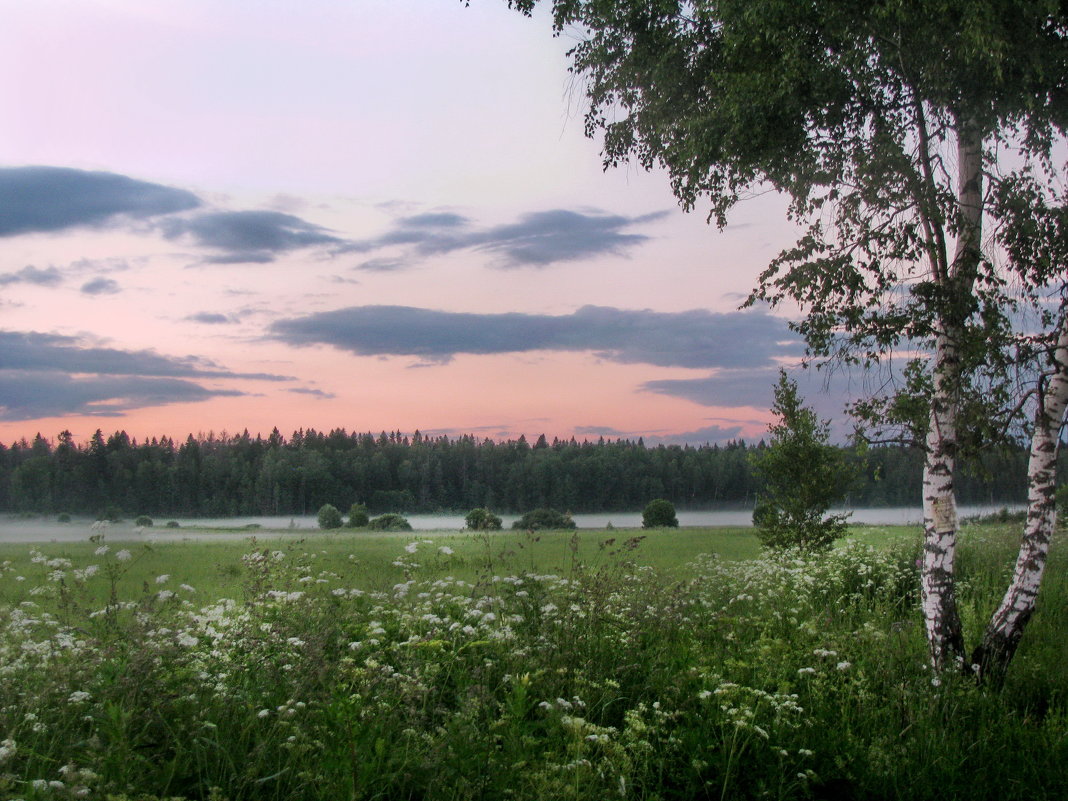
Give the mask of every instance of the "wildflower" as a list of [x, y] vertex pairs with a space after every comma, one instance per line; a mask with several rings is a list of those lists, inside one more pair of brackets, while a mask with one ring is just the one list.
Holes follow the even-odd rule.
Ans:
[[806, 667], [798, 670], [798, 674], [802, 676], [807, 675], [812, 675], [816, 673], [815, 669], [810, 667]]
[[156, 577], [155, 582], [157, 584], [164, 584], [171, 579], [169, 574], [163, 574]]
[[116, 553], [116, 559], [119, 561], [127, 561], [131, 559], [132, 555], [130, 551], [125, 549], [122, 549]]
[[452, 548], [448, 546], [440, 546], [438, 550], [440, 554], [447, 556], [451, 556], [454, 552]]
[[0, 764], [2, 764], [16, 752], [17, 748], [16, 742], [12, 739], [8, 738], [0, 742]]
[[95, 555], [100, 556], [107, 554], [110, 550], [109, 546], [105, 544], [98, 547], [94, 552]]
[[268, 717], [270, 714], [270, 709], [262, 709], [257, 713], [257, 717], [261, 719]]
[[80, 703], [89, 700], [91, 696], [88, 692], [80, 691], [74, 691], [69, 695], [68, 700], [69, 703]]
[[852, 666], [850, 662], [846, 661], [839, 661], [836, 666], [837, 670], [842, 671], [846, 671]]
[[412, 541], [405, 546], [405, 551], [410, 554], [416, 553], [419, 544], [418, 541]]
[[187, 584], [183, 583], [184, 584], [180, 584], [180, 589], [185, 592], [194, 593], [195, 589], [191, 586]]

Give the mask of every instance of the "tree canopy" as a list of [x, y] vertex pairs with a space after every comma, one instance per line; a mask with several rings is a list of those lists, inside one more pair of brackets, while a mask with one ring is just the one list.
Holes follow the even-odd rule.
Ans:
[[[690, 210], [705, 201], [719, 226], [737, 202], [768, 187], [783, 193], [803, 234], [769, 264], [748, 302], [797, 303], [805, 314], [795, 327], [805, 336], [810, 356], [883, 367], [889, 390], [855, 406], [862, 423], [921, 442], [926, 455], [922, 478], [925, 532], [922, 590], [933, 667], [964, 666], [964, 646], [953, 581], [957, 520], [953, 477], [958, 456], [1005, 436], [1013, 428], [1031, 438], [1031, 512], [1013, 585], [1000, 612], [1016, 608], [1009, 638], [996, 647], [1007, 660], [1033, 606], [1053, 525], [1056, 448], [1068, 398], [1068, 291], [1065, 278], [1064, 167], [1056, 162], [1068, 117], [1068, 15], [1057, 0], [953, 0], [937, 4], [908, 0], [878, 0], [863, 4], [783, 0], [552, 0], [555, 29], [574, 28], [573, 71], [584, 80], [588, 98], [587, 133], [602, 135], [605, 166], [629, 160], [665, 171], [682, 206]], [[509, 0], [509, 5], [530, 15], [538, 0]], [[890, 358], [909, 365], [902, 375]]]

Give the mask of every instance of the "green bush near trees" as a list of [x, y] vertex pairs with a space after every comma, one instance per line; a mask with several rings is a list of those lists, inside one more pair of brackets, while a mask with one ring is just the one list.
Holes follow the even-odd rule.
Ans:
[[846, 533], [846, 514], [827, 515], [829, 508], [841, 500], [853, 475], [842, 450], [828, 444], [829, 426], [826, 421], [820, 421], [812, 410], [802, 405], [796, 384], [781, 370], [774, 394], [775, 399], [772, 410], [780, 420], [769, 428], [771, 438], [767, 448], [753, 452], [751, 458], [754, 469], [763, 484], [752, 516], [758, 537], [766, 548], [777, 550], [796, 548], [818, 551], [825, 550]]
[[665, 528], [677, 528], [679, 524], [674, 506], [670, 501], [663, 499], [655, 499], [647, 504], [642, 514], [642, 529]]
[[135, 525], [141, 527], [150, 527], [154, 525], [154, 521], [151, 517], [144, 515], [139, 515], [135, 520]]
[[388, 513], [369, 520], [367, 527], [372, 530], [385, 531], [411, 531], [412, 527], [406, 518], [399, 514], [393, 513]]
[[502, 521], [500, 517], [494, 514], [485, 508], [480, 507], [471, 510], [465, 517], [465, 522], [466, 528], [477, 531], [498, 530], [502, 529]]
[[370, 519], [368, 513], [366, 505], [362, 503], [353, 503], [349, 510], [349, 518], [346, 525], [350, 528], [360, 528], [367, 527]]
[[527, 512], [514, 522], [512, 528], [523, 530], [544, 530], [573, 529], [578, 528], [569, 513], [561, 513], [553, 509], [541, 508]]
[[123, 511], [115, 505], [108, 505], [98, 514], [96, 519], [99, 521], [106, 521], [112, 523], [117, 523], [122, 522]]
[[331, 530], [341, 528], [343, 524], [341, 513], [336, 507], [330, 504], [324, 504], [319, 510], [317, 516], [318, 524], [320, 529]]

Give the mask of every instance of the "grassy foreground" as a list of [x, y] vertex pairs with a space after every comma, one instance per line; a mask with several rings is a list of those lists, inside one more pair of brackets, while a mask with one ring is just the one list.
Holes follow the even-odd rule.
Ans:
[[[914, 533], [884, 528], [860, 530], [856, 540], [822, 558], [761, 557], [750, 533], [694, 529], [650, 534], [622, 531], [543, 535], [315, 536], [303, 541], [178, 543], [141, 548], [101, 542], [0, 548], [0, 799], [341, 799], [1068, 798], [1068, 587], [1066, 543], [1057, 542], [1040, 606], [1005, 686], [998, 690], [928, 673], [917, 605]], [[960, 561], [961, 608], [973, 636], [998, 600], [1014, 557], [1014, 530], [984, 525], [965, 532]]]

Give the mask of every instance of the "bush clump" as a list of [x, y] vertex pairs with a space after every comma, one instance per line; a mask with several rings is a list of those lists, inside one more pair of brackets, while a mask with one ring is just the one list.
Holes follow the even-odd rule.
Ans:
[[71, 516], [66, 513], [60, 513], [57, 517], [57, 522], [62, 523], [69, 523], [71, 520]]
[[135, 525], [139, 527], [151, 527], [154, 525], [154, 521], [149, 516], [143, 515], [139, 515], [135, 520]]
[[513, 525], [513, 529], [527, 530], [562, 529], [573, 529], [578, 528], [569, 513], [561, 513], [551, 508], [540, 508], [528, 512], [521, 516]]
[[780, 420], [769, 427], [770, 439], [767, 447], [752, 452], [750, 457], [754, 471], [762, 485], [753, 514], [753, 522], [762, 545], [772, 551], [796, 548], [823, 552], [847, 532], [847, 514], [829, 514], [828, 510], [841, 500], [855, 475], [841, 450], [829, 444], [829, 422], [820, 420], [813, 410], [803, 405], [796, 384], [781, 370], [774, 391], [775, 401], [771, 410]]
[[670, 527], [675, 528], [679, 526], [675, 508], [670, 501], [663, 499], [656, 499], [648, 503], [642, 514], [642, 529], [665, 528]]
[[368, 526], [370, 519], [366, 505], [362, 503], [354, 503], [350, 506], [349, 513], [349, 519], [346, 525], [350, 528], [362, 528]]
[[166, 528], [170, 528], [175, 529], [180, 528], [180, 523], [175, 520], [169, 520], [165, 525]]
[[122, 522], [123, 513], [121, 509], [114, 505], [110, 505], [97, 515], [97, 521], [105, 521], [111, 523], [118, 523]]
[[317, 516], [318, 524], [320, 529], [331, 530], [341, 528], [343, 524], [341, 513], [336, 507], [330, 504], [324, 504], [319, 510]]
[[372, 530], [387, 531], [411, 531], [412, 527], [406, 518], [399, 514], [393, 513], [388, 513], [369, 520], [367, 527]]
[[502, 529], [502, 521], [500, 517], [494, 514], [487, 509], [479, 507], [471, 510], [465, 517], [465, 524], [468, 529], [477, 531], [498, 530]]

